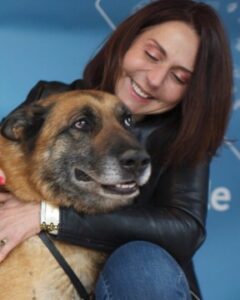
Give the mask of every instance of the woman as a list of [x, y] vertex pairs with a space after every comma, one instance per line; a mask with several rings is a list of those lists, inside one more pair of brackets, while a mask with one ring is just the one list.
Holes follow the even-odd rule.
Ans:
[[[160, 0], [151, 3], [130, 17], [119, 26], [99, 52], [85, 68], [83, 81], [79, 80], [69, 85], [57, 82], [39, 82], [30, 93], [26, 102], [35, 101], [51, 93], [80, 88], [100, 89], [117, 94], [136, 116], [136, 134], [147, 149], [151, 156], [153, 169], [149, 183], [144, 186], [134, 205], [116, 212], [99, 216], [80, 216], [71, 209], [60, 209], [60, 228], [55, 234], [57, 239], [112, 253], [103, 269], [98, 281], [96, 291], [96, 299], [191, 299], [199, 299], [200, 295], [192, 263], [192, 257], [205, 239], [205, 222], [206, 216], [209, 173], [209, 163], [222, 141], [227, 124], [231, 103], [231, 90], [232, 84], [230, 52], [223, 28], [214, 10], [207, 5], [188, 0]], [[40, 231], [39, 218], [39, 206], [22, 204], [12, 195], [0, 194], [0, 200], [2, 204], [0, 214], [1, 221], [0, 238], [7, 242], [0, 249], [1, 261], [19, 243]]]

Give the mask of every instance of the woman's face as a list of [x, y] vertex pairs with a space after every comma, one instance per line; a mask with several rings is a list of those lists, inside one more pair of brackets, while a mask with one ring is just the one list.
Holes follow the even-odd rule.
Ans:
[[115, 92], [120, 99], [128, 106], [133, 113], [142, 115], [153, 114], [169, 110], [174, 107], [180, 102], [194, 70], [194, 66], [199, 44], [199, 37], [192, 27], [183, 22], [177, 21], [171, 21], [156, 26], [150, 27], [141, 33], [134, 41], [124, 56], [121, 73], [116, 83]]

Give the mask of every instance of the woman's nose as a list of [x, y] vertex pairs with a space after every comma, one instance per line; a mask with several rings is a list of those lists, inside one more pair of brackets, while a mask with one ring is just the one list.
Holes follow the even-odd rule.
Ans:
[[147, 71], [147, 78], [149, 85], [155, 88], [159, 87], [164, 81], [167, 75], [167, 67], [162, 65], [160, 66], [162, 67], [158, 66], [154, 67]]

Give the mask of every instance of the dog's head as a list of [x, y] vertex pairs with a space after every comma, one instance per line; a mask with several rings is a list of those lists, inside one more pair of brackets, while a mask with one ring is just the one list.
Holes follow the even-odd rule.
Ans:
[[8, 189], [23, 199], [27, 197], [26, 193], [39, 195], [38, 200], [43, 199], [50, 201], [59, 205], [74, 206], [77, 210], [92, 213], [107, 211], [130, 203], [139, 194], [139, 187], [147, 182], [151, 169], [149, 156], [137, 141], [131, 132], [132, 118], [128, 109], [114, 96], [106, 93], [93, 91], [74, 91], [51, 96], [34, 104], [23, 106], [13, 112], [5, 119], [1, 127], [0, 145], [1, 149], [0, 166], [7, 173]]

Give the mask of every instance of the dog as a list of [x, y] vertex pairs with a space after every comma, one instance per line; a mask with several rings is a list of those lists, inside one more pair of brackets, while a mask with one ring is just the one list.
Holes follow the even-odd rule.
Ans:
[[[148, 181], [151, 171], [151, 165], [149, 156], [136, 139], [131, 131], [132, 119], [130, 112], [116, 96], [101, 91], [85, 90], [79, 90], [56, 94], [27, 105], [22, 105], [7, 116], [1, 124], [0, 147], [0, 167], [6, 175], [7, 181], [4, 189], [16, 195], [21, 201], [39, 203], [43, 200], [58, 206], [72, 207], [80, 213], [89, 214], [106, 213], [132, 204], [139, 192], [139, 188]], [[34, 236], [23, 243], [11, 252], [7, 258], [0, 264], [0, 299], [7, 300], [17, 299], [22, 300], [35, 299], [39, 300], [80, 299], [67, 276], [55, 260], [38, 236]], [[98, 251], [54, 241], [56, 246], [71, 266], [89, 293], [93, 291], [99, 271], [106, 258], [106, 254]]]

